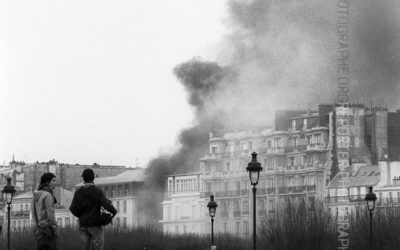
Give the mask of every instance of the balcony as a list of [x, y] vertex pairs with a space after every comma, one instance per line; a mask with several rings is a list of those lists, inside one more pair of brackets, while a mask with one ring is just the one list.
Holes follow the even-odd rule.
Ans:
[[306, 189], [306, 187], [304, 186], [293, 186], [289, 188], [291, 189], [290, 190], [294, 193], [300, 193], [305, 191]]
[[259, 209], [258, 212], [259, 216], [266, 216], [267, 214], [267, 210], [265, 209]]
[[376, 201], [376, 205], [379, 206], [400, 206], [400, 198], [396, 197], [391, 197], [393, 198], [387, 198], [379, 199], [379, 197]]
[[257, 190], [257, 194], [263, 195], [267, 193], [267, 189], [265, 188], [258, 188]]
[[306, 188], [307, 191], [316, 191], [316, 185], [307, 185]]
[[319, 143], [311, 143], [307, 145], [307, 150], [310, 151], [322, 151], [326, 150], [326, 144], [321, 142]]
[[221, 211], [221, 217], [228, 217], [228, 211]]
[[270, 147], [272, 148], [267, 148], [266, 151], [267, 154], [281, 154], [285, 153], [285, 147]]
[[285, 152], [298, 152], [307, 150], [307, 144], [298, 144], [300, 145], [296, 145], [294, 146], [292, 145], [285, 147]]
[[288, 187], [279, 187], [278, 192], [280, 194], [289, 193], [290, 192], [290, 188]]
[[274, 187], [270, 187], [268, 188], [267, 189], [267, 194], [275, 194], [276, 190], [276, 188]]
[[20, 211], [11, 211], [11, 217], [14, 218], [22, 219], [23, 218], [29, 218], [30, 214], [30, 211], [28, 210], [24, 210]]

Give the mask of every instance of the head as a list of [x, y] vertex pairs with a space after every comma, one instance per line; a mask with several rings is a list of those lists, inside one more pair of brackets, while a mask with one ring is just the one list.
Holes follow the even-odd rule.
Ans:
[[44, 187], [49, 187], [52, 191], [55, 187], [56, 183], [56, 176], [52, 173], [44, 173], [41, 177], [40, 181], [40, 185], [39, 189], [43, 188]]
[[82, 177], [85, 183], [89, 183], [94, 181], [95, 175], [93, 170], [88, 168], [89, 169], [85, 169], [82, 174]]

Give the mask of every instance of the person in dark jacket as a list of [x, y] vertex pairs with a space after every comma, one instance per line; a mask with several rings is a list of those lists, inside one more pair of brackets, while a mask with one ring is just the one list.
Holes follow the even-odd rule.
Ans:
[[89, 249], [96, 250], [102, 250], [104, 246], [104, 231], [102, 225], [99, 224], [99, 220], [100, 210], [103, 208], [109, 212], [114, 216], [117, 212], [111, 201], [107, 199], [101, 189], [100, 189], [94, 185], [94, 179], [95, 177], [93, 169], [85, 169], [82, 174], [82, 177], [84, 181], [83, 187], [81, 187], [75, 191], [73, 199], [70, 208], [71, 213], [75, 216], [79, 218], [80, 236], [82, 245], [82, 249], [89, 250]]
[[37, 242], [37, 250], [57, 250], [58, 228], [57, 223], [55, 217], [55, 205], [57, 201], [53, 193], [56, 183], [56, 176], [51, 173], [44, 173], [41, 177], [39, 186], [38, 190], [33, 193], [32, 207], [33, 211], [32, 216], [35, 224], [34, 231], [34, 235]]

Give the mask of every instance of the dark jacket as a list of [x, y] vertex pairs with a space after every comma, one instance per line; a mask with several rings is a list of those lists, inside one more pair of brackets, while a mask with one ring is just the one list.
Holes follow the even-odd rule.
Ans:
[[80, 227], [87, 227], [100, 226], [98, 220], [100, 213], [101, 206], [102, 207], [109, 212], [114, 216], [117, 212], [110, 200], [107, 199], [101, 189], [100, 189], [91, 183], [85, 183], [84, 186], [75, 191], [73, 199], [70, 208], [71, 213], [75, 216], [79, 218], [79, 223]]

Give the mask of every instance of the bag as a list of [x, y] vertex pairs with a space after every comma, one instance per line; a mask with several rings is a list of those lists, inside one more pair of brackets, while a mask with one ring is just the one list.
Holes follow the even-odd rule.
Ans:
[[113, 215], [109, 213], [101, 211], [98, 219], [98, 224], [99, 222], [100, 226], [105, 226], [111, 223], [112, 223]]

